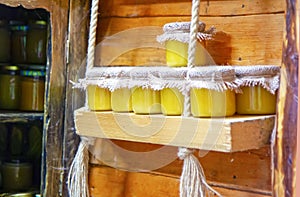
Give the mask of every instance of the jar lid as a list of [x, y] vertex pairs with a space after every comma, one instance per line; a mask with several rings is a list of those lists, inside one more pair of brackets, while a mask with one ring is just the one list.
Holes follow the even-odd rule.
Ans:
[[[163, 26], [163, 31], [165, 32], [182, 31], [188, 31], [189, 33], [190, 29], [190, 24], [192, 23], [188, 22], [171, 22], [173, 23], [168, 23]], [[201, 32], [203, 32], [204, 31], [206, 26], [204, 22], [199, 21], [198, 31]]]
[[11, 30], [14, 31], [27, 31], [28, 30], [28, 26], [24, 25], [18, 25], [14, 26], [11, 26]]
[[30, 192], [26, 193], [20, 193], [12, 194], [4, 195], [7, 197], [33, 197], [34, 195], [34, 193], [28, 193]]
[[16, 26], [25, 25], [25, 22], [24, 21], [14, 20], [10, 20], [9, 23], [10, 26]]
[[9, 65], [5, 66], [1, 69], [8, 71], [18, 71], [19, 69], [19, 67], [14, 65]]
[[29, 20], [29, 25], [35, 25], [42, 26], [46, 26], [47, 24], [48, 23], [44, 20], [31, 20], [30, 22]]
[[25, 70], [21, 70], [21, 76], [32, 77], [44, 77], [45, 75], [45, 70], [43, 69], [44, 70], [36, 69], [29, 68]]
[[23, 162], [20, 160], [12, 160], [8, 162], [4, 162], [2, 165], [4, 166], [15, 167], [31, 167], [32, 165], [31, 163], [27, 162]]
[[255, 76], [264, 76], [266, 77], [271, 76], [269, 77], [279, 74], [280, 70], [280, 68], [279, 66], [269, 65], [256, 65], [254, 66], [235, 66], [235, 72], [237, 77]]

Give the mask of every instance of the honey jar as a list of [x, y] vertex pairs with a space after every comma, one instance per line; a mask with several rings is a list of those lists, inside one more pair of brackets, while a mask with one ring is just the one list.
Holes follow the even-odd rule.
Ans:
[[132, 89], [132, 106], [134, 113], [139, 114], [154, 114], [161, 113], [160, 98], [160, 91], [154, 90], [150, 88], [149, 88], [136, 87]]
[[106, 88], [102, 88], [96, 85], [88, 85], [87, 88], [88, 106], [90, 110], [99, 111], [104, 111], [111, 110], [111, 92]]
[[111, 106], [113, 111], [118, 112], [128, 112], [132, 111], [132, 103], [131, 90], [128, 88], [120, 88], [111, 92]]
[[43, 66], [38, 66], [34, 65], [36, 66], [30, 66], [21, 70], [21, 92], [22, 98], [20, 101], [20, 110], [27, 111], [43, 111], [44, 109], [44, 105], [45, 83], [45, 67]]
[[[175, 22], [173, 23], [169, 23], [165, 24], [163, 28], [164, 34], [157, 37], [158, 42], [165, 44], [166, 50], [166, 64], [171, 67], [180, 67], [187, 66], [188, 60], [188, 47], [190, 35], [190, 22]], [[213, 64], [213, 61], [206, 51], [206, 39], [211, 36], [203, 37], [199, 36], [199, 38], [196, 47], [195, 59], [194, 64], [198, 66]], [[199, 22], [198, 34], [205, 32], [205, 25], [203, 22]], [[205, 35], [210, 35], [209, 33]]]
[[237, 78], [243, 82], [240, 85], [242, 93], [236, 95], [236, 106], [238, 114], [256, 114], [260, 115], [265, 114], [276, 114], [277, 89], [279, 88], [279, 72], [280, 68], [277, 66], [269, 66], [239, 66], [235, 67]]
[[26, 63], [27, 59], [27, 48], [26, 50], [27, 36], [28, 26], [26, 25], [22, 25], [22, 23], [14, 22], [16, 21], [11, 21], [11, 29], [12, 33], [11, 40], [12, 51], [11, 49], [12, 62], [15, 63], [22, 64]]
[[0, 87], [0, 108], [3, 109], [15, 110], [19, 108], [21, 89], [21, 84], [20, 71], [18, 66], [3, 66], [0, 70], [0, 82], [1, 86]]
[[235, 90], [236, 86], [234, 80], [235, 82], [235, 76], [234, 69], [228, 66], [210, 66], [208, 67], [203, 67], [193, 68], [189, 73], [189, 77], [191, 81], [190, 99], [191, 109], [191, 114], [195, 117], [221, 117], [230, 116], [234, 115], [236, 111]]
[[15, 160], [16, 161], [4, 162], [2, 165], [2, 169], [3, 189], [6, 191], [12, 192], [13, 191], [24, 191], [28, 189], [32, 184], [32, 163], [22, 162]]
[[37, 20], [35, 21], [30, 21], [27, 36], [27, 46], [26, 44], [27, 52], [27, 62], [31, 64], [45, 64], [46, 62], [46, 55], [47, 35], [47, 25], [46, 21], [41, 20]]

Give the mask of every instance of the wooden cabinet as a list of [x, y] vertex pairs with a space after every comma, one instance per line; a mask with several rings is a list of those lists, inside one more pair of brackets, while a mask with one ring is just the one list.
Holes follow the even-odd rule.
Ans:
[[[201, 162], [208, 180], [219, 192], [225, 196], [295, 196], [295, 184], [294, 180], [295, 172], [297, 106], [296, 98], [297, 92], [297, 85], [299, 32], [296, 23], [298, 0], [285, 1], [281, 0], [258, 0], [254, 1], [238, 0], [215, 0], [211, 1], [201, 1], [200, 10], [200, 20], [204, 21], [208, 26], [215, 26], [217, 30], [216, 38], [207, 44], [207, 49], [218, 65], [254, 65], [269, 64], [281, 66], [282, 70], [281, 84], [276, 117], [268, 117], [275, 122], [277, 131], [272, 138], [267, 137], [262, 145], [242, 149], [230, 147], [229, 151], [221, 152], [217, 149], [209, 152], [204, 156], [195, 153]], [[66, 179], [69, 167], [76, 152], [79, 139], [75, 133], [74, 110], [81, 108], [84, 104], [84, 92], [73, 88], [72, 83], [85, 76], [86, 57], [90, 11], [90, 1], [76, 0], [46, 0], [40, 1], [14, 0], [0, 0], [0, 3], [13, 7], [21, 5], [28, 9], [43, 8], [50, 13], [51, 27], [51, 45], [49, 45], [49, 75], [47, 79], [44, 119], [44, 146], [42, 172], [43, 177], [41, 186], [44, 196], [68, 196]], [[183, 21], [190, 21], [191, 2], [186, 0], [179, 1], [171, 0], [133, 0], [113, 0], [109, 1], [100, 1], [97, 30], [97, 44], [103, 43], [108, 37], [122, 33], [134, 28], [142, 28], [146, 26], [158, 26], [155, 31], [143, 31], [135, 38], [127, 40], [128, 44], [149, 43], [147, 36], [152, 37], [161, 33], [161, 28], [166, 22]], [[167, 165], [150, 172], [129, 172], [116, 169], [103, 165], [102, 161], [92, 158], [90, 162], [89, 181], [91, 196], [155, 196], [178, 196], [179, 177], [183, 162], [177, 159]], [[138, 47], [126, 51], [122, 54], [110, 60], [109, 64], [104, 64], [102, 59], [110, 54], [105, 45], [99, 45], [95, 61], [95, 66], [161, 66], [165, 65], [164, 49], [145, 47]], [[111, 141], [124, 149], [145, 152], [160, 148], [162, 143], [155, 144], [155, 141], [139, 141], [135, 139], [123, 139], [123, 135]], [[96, 114], [97, 118], [111, 121], [109, 111], [106, 115], [102, 113]], [[170, 118], [171, 125], [178, 120]], [[168, 146], [175, 153], [176, 147]], [[78, 133], [88, 129], [83, 125], [82, 129]], [[272, 140], [273, 147], [266, 139]], [[268, 137], [272, 132], [269, 127]], [[240, 146], [244, 144], [238, 140]], [[249, 128], [248, 135], [252, 134]], [[152, 43], [155, 47], [158, 43]], [[259, 133], [259, 127], [255, 132]], [[198, 146], [196, 142], [194, 148]]]

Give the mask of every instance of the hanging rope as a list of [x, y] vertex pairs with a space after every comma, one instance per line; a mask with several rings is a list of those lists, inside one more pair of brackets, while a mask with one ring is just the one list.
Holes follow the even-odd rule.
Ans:
[[90, 20], [89, 35], [88, 45], [87, 60], [87, 71], [93, 67], [94, 65], [95, 45], [96, 43], [97, 20], [98, 22], [98, 10], [99, 0], [94, 0], [92, 1], [91, 14]]
[[192, 5], [191, 23], [190, 30], [190, 36], [188, 52], [188, 66], [189, 68], [194, 66], [196, 51], [197, 40], [197, 36], [199, 24], [199, 14], [200, 0], [193, 0]]
[[68, 183], [68, 188], [69, 196], [72, 197], [89, 197], [88, 180], [88, 173], [89, 157], [89, 153], [88, 149], [93, 140], [91, 138], [81, 137], [81, 141], [78, 148], [77, 152], [71, 165], [69, 171], [67, 183]]
[[184, 148], [180, 147], [178, 151], [178, 157], [182, 160], [184, 161], [182, 173], [180, 180], [180, 197], [206, 197], [206, 194], [210, 194], [215, 195], [221, 197], [221, 195], [207, 184], [205, 175], [202, 167], [200, 163], [197, 158], [193, 155], [193, 151], [187, 148]]

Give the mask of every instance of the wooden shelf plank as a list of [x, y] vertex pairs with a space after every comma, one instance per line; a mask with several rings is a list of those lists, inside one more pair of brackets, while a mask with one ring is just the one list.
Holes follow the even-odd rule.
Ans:
[[131, 113], [97, 112], [92, 112], [82, 108], [75, 111], [75, 121], [76, 131], [78, 135], [86, 136], [109, 139], [114, 139], [139, 142], [175, 146], [180, 146], [205, 150], [211, 150], [223, 152], [229, 152], [242, 151], [252, 149], [256, 149], [264, 146], [269, 143], [270, 136], [274, 126], [275, 120], [275, 115], [259, 116], [237, 116], [225, 118], [196, 118], [190, 117], [186, 118], [179, 116], [147, 115], [138, 115]]

